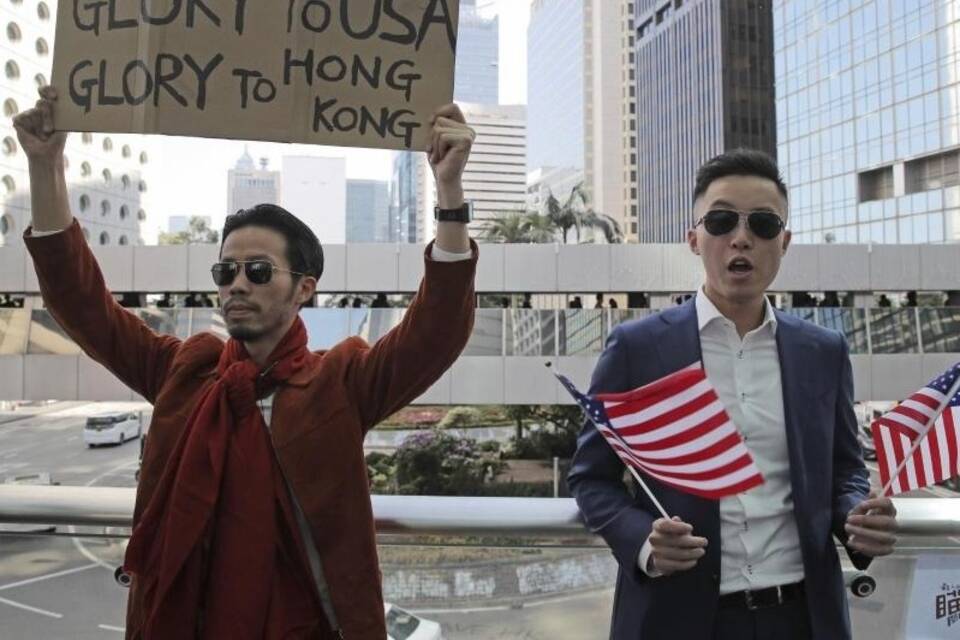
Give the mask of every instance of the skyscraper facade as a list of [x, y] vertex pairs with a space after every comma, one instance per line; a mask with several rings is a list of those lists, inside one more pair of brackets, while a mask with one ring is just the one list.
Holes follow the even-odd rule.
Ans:
[[796, 241], [851, 243], [936, 243], [960, 241], [960, 1], [847, 0], [843, 2], [818, 2], [811, 0], [775, 0], [773, 4], [776, 63], [778, 157], [791, 193], [791, 223]]
[[[142, 244], [149, 209], [153, 149], [143, 136], [88, 133], [75, 133], [68, 137], [64, 152], [65, 170], [70, 207], [88, 241], [94, 245], [129, 245]], [[20, 146], [12, 121], [17, 114], [32, 107], [37, 99], [37, 88], [48, 84], [51, 72], [56, 3], [36, 2], [8, 2], [0, 6], [0, 18], [5, 26], [1, 63], [5, 69], [0, 77], [0, 102], [3, 108], [3, 117], [0, 123], [0, 246], [21, 246], [23, 233], [31, 220], [27, 155]]]
[[773, 23], [770, 3], [742, 0], [636, 0], [637, 186], [640, 242], [682, 242], [693, 221], [691, 196], [697, 169], [706, 160], [726, 150], [744, 146], [776, 154], [773, 53]]
[[496, 16], [487, 18], [478, 13], [475, 0], [462, 0], [460, 7], [457, 50], [455, 66], [455, 84], [454, 95], [457, 102], [492, 104], [499, 104], [499, 20]]
[[346, 243], [368, 243], [389, 241], [390, 210], [389, 203], [389, 183], [385, 181], [369, 180], [346, 180]]
[[[459, 18], [454, 97], [454, 102], [493, 105], [499, 104], [499, 21], [497, 17], [483, 17], [490, 10], [489, 3], [483, 3], [484, 11], [479, 13], [476, 0], [461, 0]], [[394, 156], [390, 200], [391, 213], [390, 240], [398, 242], [425, 242], [429, 240], [435, 196], [432, 174], [422, 152], [396, 152]]]
[[534, 194], [549, 193], [564, 201], [573, 187], [582, 184], [595, 210], [611, 217], [621, 224], [630, 239], [636, 231], [636, 136], [633, 35], [634, 17], [633, 0], [535, 0], [532, 5], [528, 36], [528, 186]]
[[230, 215], [242, 209], [250, 208], [258, 204], [280, 204], [280, 172], [270, 170], [265, 159], [261, 161], [260, 167], [256, 166], [247, 148], [237, 161], [234, 169], [228, 170], [228, 199], [226, 215]]
[[528, 31], [527, 81], [528, 85], [527, 114], [529, 119], [527, 165], [528, 171], [546, 168], [570, 168], [582, 171], [584, 166], [585, 115], [584, 69], [585, 41], [584, 0], [533, 0]]
[[322, 243], [343, 244], [346, 240], [346, 158], [303, 156], [282, 156], [280, 205], [292, 213], [310, 227]]

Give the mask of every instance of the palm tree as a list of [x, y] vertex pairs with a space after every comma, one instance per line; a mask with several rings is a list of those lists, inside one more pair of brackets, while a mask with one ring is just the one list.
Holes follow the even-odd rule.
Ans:
[[534, 243], [551, 243], [556, 241], [557, 235], [557, 228], [548, 216], [535, 212], [528, 212], [526, 215], [526, 235], [529, 242]]
[[528, 243], [526, 213], [517, 211], [506, 213], [499, 217], [488, 220], [480, 238], [493, 242], [508, 243]]

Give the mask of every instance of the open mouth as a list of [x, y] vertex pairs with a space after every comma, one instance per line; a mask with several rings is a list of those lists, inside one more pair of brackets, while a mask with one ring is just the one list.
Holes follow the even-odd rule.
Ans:
[[747, 259], [743, 257], [738, 257], [731, 260], [728, 264], [728, 271], [739, 275], [751, 273], [754, 269], [752, 263]]

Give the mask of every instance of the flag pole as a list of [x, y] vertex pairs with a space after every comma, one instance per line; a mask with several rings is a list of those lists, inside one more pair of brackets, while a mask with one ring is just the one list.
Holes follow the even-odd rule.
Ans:
[[924, 439], [928, 434], [933, 424], [942, 413], [953, 398], [960, 390], [960, 376], [953, 385], [940, 405], [937, 410], [928, 421], [925, 426], [921, 435], [917, 437], [907, 454], [903, 458], [896, 470], [890, 477], [880, 493], [881, 496], [885, 495], [904, 468]]
[[[664, 518], [671, 519], [661, 504], [657, 499], [634, 467], [627, 463], [626, 466], [646, 494], [657, 508]], [[629, 447], [615, 431], [611, 430], [612, 435], [625, 447], [629, 451]], [[595, 421], [590, 417], [589, 412], [585, 412], [588, 418], [595, 428], [599, 431]]]
[[[633, 466], [629, 464], [624, 464], [649, 498], [665, 519], [671, 519], [661, 504], [654, 495], [645, 482]], [[620, 436], [615, 430], [609, 430], [613, 435], [624, 448], [629, 451], [630, 447]], [[601, 436], [603, 438], [603, 434], [588, 411], [583, 411], [588, 419]], [[552, 363], [548, 362], [544, 364], [548, 368], [552, 368]], [[558, 374], [554, 373], [555, 377]]]

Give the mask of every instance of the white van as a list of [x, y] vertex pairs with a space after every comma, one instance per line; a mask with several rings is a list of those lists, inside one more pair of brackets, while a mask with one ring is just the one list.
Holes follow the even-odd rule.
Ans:
[[83, 432], [83, 439], [88, 448], [104, 444], [122, 444], [128, 440], [140, 437], [141, 433], [140, 419], [138, 413], [122, 413], [114, 412], [88, 417]]

